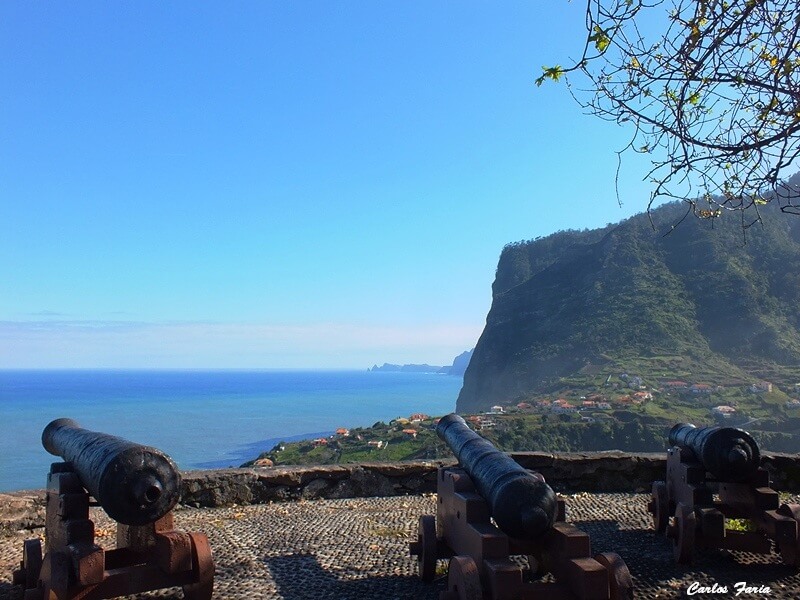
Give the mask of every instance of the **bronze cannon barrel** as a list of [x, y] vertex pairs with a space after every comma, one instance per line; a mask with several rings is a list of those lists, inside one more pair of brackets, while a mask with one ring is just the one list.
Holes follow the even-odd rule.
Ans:
[[719, 479], [729, 481], [743, 481], [754, 475], [760, 465], [760, 453], [756, 441], [745, 431], [737, 428], [712, 426], [699, 428], [687, 423], [678, 423], [669, 431], [669, 445], [689, 448], [705, 469]]
[[180, 474], [171, 458], [156, 448], [140, 445], [115, 436], [82, 429], [75, 420], [63, 418], [50, 422], [42, 433], [42, 444], [49, 453], [59, 456], [70, 463], [85, 487], [112, 519], [127, 525], [143, 525], [157, 520], [172, 510], [179, 498], [180, 488]]
[[500, 529], [512, 538], [534, 539], [542, 535], [554, 525], [557, 512], [557, 497], [550, 486], [515, 462], [509, 455], [496, 449], [491, 443], [470, 429], [462, 417], [453, 413], [441, 418], [436, 429], [438, 436], [447, 444], [457, 457], [462, 468], [469, 474], [481, 496], [487, 501], [493, 518]]

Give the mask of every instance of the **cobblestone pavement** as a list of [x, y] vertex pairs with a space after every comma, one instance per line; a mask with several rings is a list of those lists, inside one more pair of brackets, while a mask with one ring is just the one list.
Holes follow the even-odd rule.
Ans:
[[[276, 599], [291, 600], [332, 599], [436, 599], [445, 585], [445, 574], [429, 586], [418, 580], [415, 560], [408, 555], [408, 542], [415, 537], [418, 517], [435, 511], [435, 497], [428, 496], [306, 501], [217, 509], [177, 509], [176, 526], [181, 529], [203, 531], [209, 536], [216, 563], [215, 599]], [[593, 552], [616, 551], [624, 558], [634, 578], [637, 598], [683, 598], [690, 583], [727, 585], [728, 594], [697, 594], [696, 598], [760, 598], [797, 600], [800, 596], [800, 575], [797, 570], [783, 565], [778, 554], [762, 555], [722, 551], [699, 552], [691, 568], [675, 565], [667, 539], [654, 534], [646, 507], [648, 494], [581, 494], [567, 496], [567, 518], [591, 536]], [[33, 536], [28, 531], [0, 539], [0, 600], [19, 600], [22, 596], [21, 588], [11, 585], [11, 572], [21, 558], [22, 540]], [[92, 509], [100, 545], [113, 545], [114, 524], [98, 509]], [[743, 581], [750, 586], [769, 586], [771, 592], [735, 594], [734, 583]], [[172, 589], [139, 595], [135, 598], [182, 598], [181, 591]], [[441, 570], [444, 574], [446, 563], [440, 560]]]

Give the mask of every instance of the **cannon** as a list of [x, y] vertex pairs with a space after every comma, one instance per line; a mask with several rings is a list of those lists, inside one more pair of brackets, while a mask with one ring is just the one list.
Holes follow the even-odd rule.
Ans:
[[[437, 515], [423, 515], [419, 521], [417, 539], [409, 544], [410, 554], [417, 557], [420, 577], [428, 583], [435, 578], [438, 559], [448, 559], [448, 589], [440, 594], [441, 600], [479, 600], [486, 596], [499, 600], [541, 597], [576, 600], [619, 600], [632, 598], [632, 578], [623, 560], [614, 552], [602, 553], [591, 557], [591, 543], [588, 535], [565, 521], [565, 504], [539, 474], [528, 471], [469, 428], [464, 419], [454, 413], [440, 419], [436, 431], [459, 459], [459, 467], [441, 467], [437, 474]], [[527, 567], [513, 560], [512, 555], [527, 555]], [[556, 581], [542, 580], [549, 572]]]
[[743, 481], [753, 476], [760, 466], [760, 453], [757, 443], [746, 431], [731, 427], [706, 427], [698, 428], [691, 424], [678, 423], [669, 431], [668, 440], [670, 447], [678, 446], [691, 451], [696, 459], [707, 471], [720, 480]]
[[[761, 466], [761, 456], [758, 445], [748, 432], [734, 427], [696, 427], [692, 424], [678, 423], [669, 431], [668, 440], [666, 480], [653, 482], [648, 510], [651, 514], [655, 530], [672, 540], [674, 561], [684, 564], [691, 563], [696, 550], [714, 548], [769, 554], [774, 542], [786, 564], [800, 568], [800, 504], [780, 504], [778, 492], [771, 488], [769, 472]], [[744, 532], [741, 527], [730, 528], [730, 519], [745, 519], [749, 524]]]
[[442, 418], [437, 425], [437, 434], [452, 450], [462, 467], [472, 479], [479, 494], [487, 501], [492, 515], [498, 527], [509, 536], [534, 540], [552, 527], [556, 519], [557, 497], [551, 487], [539, 476], [534, 475], [522, 467], [506, 454], [498, 450], [487, 440], [481, 437], [467, 426], [463, 418], [453, 413]]
[[70, 419], [58, 419], [49, 423], [42, 433], [42, 444], [49, 453], [61, 457], [72, 466], [91, 496], [95, 498], [111, 518], [126, 525], [143, 525], [161, 518], [173, 508], [179, 499], [180, 485], [180, 476], [174, 463], [166, 454], [155, 448], [139, 445], [121, 438], [80, 428], [76, 422]]
[[[174, 530], [172, 510], [179, 500], [180, 476], [174, 461], [158, 449], [137, 444], [111, 435], [86, 430], [70, 419], [58, 419], [48, 424], [42, 434], [42, 444], [47, 451], [65, 460], [52, 464], [47, 481], [44, 553], [40, 539], [25, 540], [20, 568], [14, 574], [14, 584], [24, 586], [24, 600], [40, 600], [103, 599], [181, 585], [186, 600], [210, 600], [213, 589], [214, 565], [207, 537], [201, 533]], [[90, 506], [101, 506], [117, 523], [116, 548], [106, 550], [95, 544], [95, 529], [89, 513]]]

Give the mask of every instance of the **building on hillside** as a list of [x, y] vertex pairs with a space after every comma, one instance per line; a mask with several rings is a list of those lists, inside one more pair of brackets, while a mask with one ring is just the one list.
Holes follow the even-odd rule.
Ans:
[[516, 405], [517, 409], [523, 410], [527, 410], [532, 408], [532, 405], [526, 402], [521, 402]]
[[336, 431], [336, 435], [339, 435], [344, 437], [348, 437], [350, 434], [349, 429], [345, 428], [338, 428]]
[[708, 395], [712, 393], [713, 389], [711, 385], [702, 383], [697, 383], [690, 386], [689, 391], [694, 395]]
[[489, 413], [492, 414], [501, 414], [505, 412], [503, 407], [499, 405], [496, 405], [491, 407]]
[[676, 380], [674, 381], [667, 381], [663, 383], [663, 387], [668, 391], [681, 391], [686, 390], [690, 385], [684, 381]]
[[607, 410], [611, 409], [611, 405], [608, 401], [602, 401], [597, 403], [597, 407], [598, 409]]
[[409, 419], [411, 423], [420, 422], [425, 421], [430, 419], [431, 418], [427, 415], [423, 413], [415, 413], [411, 415], [410, 415]]
[[316, 447], [323, 446], [327, 446], [329, 441], [325, 438], [318, 438], [313, 440], [313, 445]]
[[761, 381], [750, 386], [749, 390], [753, 393], [772, 393], [773, 384], [769, 382], [765, 381]]
[[641, 377], [637, 376], [628, 377], [627, 382], [628, 387], [634, 389], [641, 389], [643, 386], [643, 381]]
[[402, 433], [409, 435], [410, 435], [414, 438], [416, 438], [418, 433], [418, 431], [414, 429], [408, 429], [404, 429], [403, 428]]
[[736, 413], [736, 409], [730, 406], [725, 405], [721, 405], [715, 407], [711, 409], [712, 414], [725, 418], [729, 418]]
[[379, 449], [383, 448], [385, 442], [381, 441], [372, 440], [367, 442], [368, 447], [373, 447]]

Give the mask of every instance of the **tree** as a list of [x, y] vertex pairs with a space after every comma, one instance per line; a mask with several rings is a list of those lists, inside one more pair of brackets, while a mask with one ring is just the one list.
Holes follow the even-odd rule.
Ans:
[[634, 128], [630, 142], [618, 154], [633, 151], [651, 155], [652, 169], [647, 175], [654, 185], [647, 211], [660, 199], [679, 199], [688, 203], [687, 213], [702, 218], [718, 218], [726, 211], [738, 211], [744, 229], [761, 220], [760, 207], [775, 201], [784, 212], [800, 214], [797, 186], [787, 184], [784, 179], [800, 166], [800, 13], [796, 0], [586, 0], [586, 37], [582, 56], [569, 67], [544, 67], [536, 85], [565, 76], [569, 86], [570, 73], [582, 73], [591, 83], [588, 97], [570, 88], [577, 101], [594, 115]]

